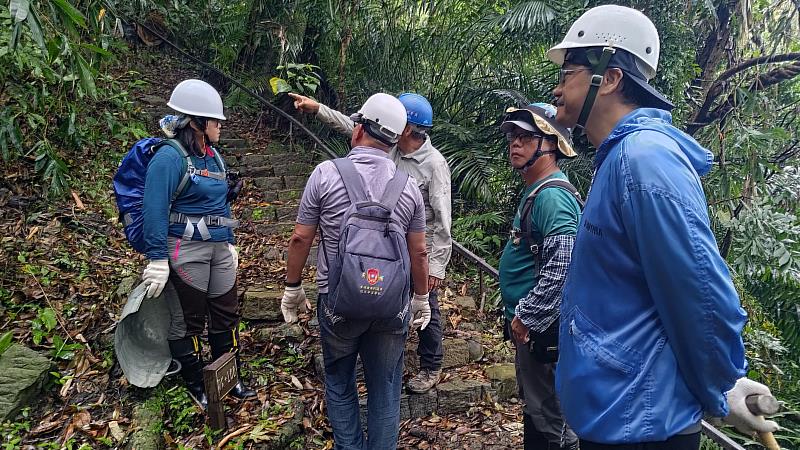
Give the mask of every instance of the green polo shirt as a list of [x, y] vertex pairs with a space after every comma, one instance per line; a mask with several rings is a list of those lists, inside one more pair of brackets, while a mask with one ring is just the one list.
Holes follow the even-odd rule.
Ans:
[[[510, 320], [514, 318], [516, 305], [533, 289], [537, 282], [538, 271], [536, 265], [536, 258], [522, 238], [517, 243], [510, 237], [501, 256], [499, 266], [501, 295], [503, 300], [505, 317]], [[531, 222], [535, 241], [540, 244], [544, 237], [558, 235], [575, 235], [577, 230], [576, 217], [580, 217], [581, 211], [573, 196], [563, 188], [549, 187], [538, 193], [531, 214]], [[520, 216], [524, 201], [533, 190], [546, 180], [555, 178], [569, 180], [560, 170], [528, 187], [524, 190], [513, 221], [513, 229], [520, 230]]]

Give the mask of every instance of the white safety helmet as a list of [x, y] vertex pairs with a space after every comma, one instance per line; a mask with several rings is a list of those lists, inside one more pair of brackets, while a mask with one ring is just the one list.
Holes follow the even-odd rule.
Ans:
[[559, 66], [563, 65], [566, 53], [570, 49], [592, 47], [611, 47], [625, 50], [635, 56], [637, 68], [645, 76], [648, 81], [654, 77], [657, 69], [660, 50], [660, 41], [657, 29], [648, 17], [641, 12], [631, 8], [615, 5], [604, 5], [591, 8], [575, 21], [562, 41], [547, 52], [547, 58]]
[[396, 143], [399, 139], [407, 123], [407, 115], [405, 107], [398, 98], [384, 93], [377, 93], [368, 98], [357, 113], [350, 116], [351, 120], [364, 125], [367, 132], [373, 137], [388, 145]]
[[226, 118], [223, 113], [223, 105], [222, 100], [218, 92], [209, 84], [201, 80], [195, 79], [187, 79], [178, 84], [173, 91], [167, 105], [175, 111], [192, 116], [226, 120]]

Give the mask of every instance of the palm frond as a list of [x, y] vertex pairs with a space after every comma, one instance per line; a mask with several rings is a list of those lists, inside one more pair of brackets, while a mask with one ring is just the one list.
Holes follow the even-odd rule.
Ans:
[[517, 90], [513, 89], [495, 89], [490, 91], [489, 93], [497, 96], [502, 99], [509, 100], [515, 103], [516, 106], [523, 106], [527, 105], [531, 103], [525, 95], [521, 92]]
[[550, 24], [561, 12], [556, 3], [539, 0], [533, 0], [520, 3], [511, 8], [505, 13], [494, 17], [490, 20], [497, 25], [503, 32], [508, 33], [533, 32], [540, 31], [541, 27]]

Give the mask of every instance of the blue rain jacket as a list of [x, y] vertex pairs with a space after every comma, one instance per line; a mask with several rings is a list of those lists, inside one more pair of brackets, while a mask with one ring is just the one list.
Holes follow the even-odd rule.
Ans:
[[556, 384], [564, 416], [581, 439], [610, 444], [664, 440], [698, 424], [704, 414], [724, 417], [728, 412], [724, 393], [747, 371], [741, 334], [746, 318], [726, 265], [720, 254], [709, 224], [706, 199], [699, 177], [710, 171], [713, 155], [692, 138], [671, 125], [671, 114], [662, 110], [641, 107], [623, 118], [598, 149], [595, 160], [595, 176], [581, 220], [563, 296]]

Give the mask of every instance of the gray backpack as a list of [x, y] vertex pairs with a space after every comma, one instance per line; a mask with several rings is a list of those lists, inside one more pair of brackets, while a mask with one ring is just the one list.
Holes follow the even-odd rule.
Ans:
[[410, 292], [410, 261], [406, 238], [406, 232], [394, 218], [394, 210], [408, 180], [408, 174], [398, 170], [388, 183], [379, 203], [368, 200], [361, 178], [352, 161], [347, 158], [340, 158], [333, 161], [344, 183], [351, 204], [344, 214], [342, 220], [337, 254], [330, 260], [325, 252], [329, 270], [329, 289], [327, 307], [332, 315], [347, 319], [370, 320], [398, 318], [403, 320], [408, 311]]

